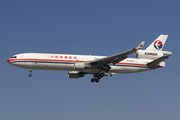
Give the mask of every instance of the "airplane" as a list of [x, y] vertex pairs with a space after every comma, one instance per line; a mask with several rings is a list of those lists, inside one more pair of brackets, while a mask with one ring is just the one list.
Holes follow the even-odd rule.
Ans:
[[[8, 59], [8, 63], [15, 66], [22, 68], [24, 68], [29, 70], [29, 77], [33, 76], [32, 75], [32, 70], [55, 70], [68, 71], [68, 77], [71, 78], [77, 78], [84, 77], [85, 74], [91, 74], [94, 76], [91, 80], [91, 82], [97, 82], [97, 84], [102, 77], [110, 75], [111, 76], [117, 73], [134, 73], [141, 72], [154, 69], [159, 68], [165, 67], [165, 62], [162, 61], [168, 58], [172, 55], [172, 52], [166, 51], [162, 51], [164, 45], [168, 36], [169, 35], [161, 35], [151, 43], [145, 50], [141, 50], [145, 42], [143, 41], [135, 48], [129, 50], [124, 52], [109, 56], [99, 56], [85, 55], [63, 54], [56, 54], [34, 53], [25, 53], [14, 55], [10, 58]], [[128, 58], [128, 55], [134, 53], [134, 51], [137, 58]]]

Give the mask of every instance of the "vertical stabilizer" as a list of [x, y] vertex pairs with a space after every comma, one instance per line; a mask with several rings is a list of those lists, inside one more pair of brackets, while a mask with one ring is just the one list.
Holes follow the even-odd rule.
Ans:
[[148, 51], [161, 51], [163, 48], [165, 43], [168, 36], [169, 35], [160, 35], [150, 46], [145, 50]]

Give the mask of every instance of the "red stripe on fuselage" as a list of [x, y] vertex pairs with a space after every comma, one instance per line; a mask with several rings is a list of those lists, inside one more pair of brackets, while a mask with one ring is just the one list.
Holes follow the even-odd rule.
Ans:
[[86, 62], [88, 61], [83, 61], [69, 60], [56, 60], [52, 59], [54, 60], [50, 59], [8, 59], [8, 63], [19, 61], [40, 61], [53, 62]]
[[[8, 63], [19, 61], [23, 61], [21, 62], [26, 61], [37, 61], [52, 62], [74, 62], [72, 63], [81, 62], [88, 62], [86, 61], [69, 60], [58, 60], [52, 59], [54, 60], [50, 59], [8, 59]], [[137, 66], [148, 67], [159, 68], [163, 66], [152, 65], [148, 66], [146, 64], [142, 64], [128, 63], [117, 63], [117, 65], [122, 65]]]

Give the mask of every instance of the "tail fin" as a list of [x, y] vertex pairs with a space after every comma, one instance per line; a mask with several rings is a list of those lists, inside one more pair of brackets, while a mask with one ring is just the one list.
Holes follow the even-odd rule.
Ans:
[[146, 50], [149, 51], [161, 51], [162, 50], [168, 36], [169, 35], [160, 35]]

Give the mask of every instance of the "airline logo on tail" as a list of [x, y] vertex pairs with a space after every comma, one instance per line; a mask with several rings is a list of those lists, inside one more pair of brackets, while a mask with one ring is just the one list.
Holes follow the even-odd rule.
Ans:
[[158, 50], [159, 50], [163, 47], [163, 43], [159, 40], [156, 40], [154, 43], [154, 47]]

